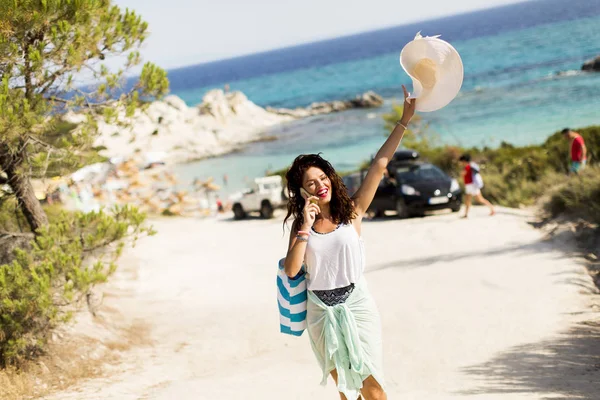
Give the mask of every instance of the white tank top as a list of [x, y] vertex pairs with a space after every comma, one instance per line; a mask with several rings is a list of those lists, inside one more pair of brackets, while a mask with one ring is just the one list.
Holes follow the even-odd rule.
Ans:
[[330, 290], [347, 286], [358, 282], [363, 273], [365, 264], [364, 247], [363, 241], [351, 224], [339, 225], [337, 229], [328, 233], [321, 233], [311, 230], [305, 254], [305, 263], [307, 270], [307, 290]]

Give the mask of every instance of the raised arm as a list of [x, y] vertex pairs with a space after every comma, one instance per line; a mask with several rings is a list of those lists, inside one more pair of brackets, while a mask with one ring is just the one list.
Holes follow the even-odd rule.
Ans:
[[394, 128], [392, 132], [385, 142], [379, 150], [374, 159], [363, 182], [353, 197], [356, 212], [361, 219], [366, 212], [372, 201], [384, 171], [392, 158], [403, 137], [405, 130], [413, 116], [415, 111], [415, 99], [408, 99], [409, 94], [403, 84], [404, 100], [403, 116]]

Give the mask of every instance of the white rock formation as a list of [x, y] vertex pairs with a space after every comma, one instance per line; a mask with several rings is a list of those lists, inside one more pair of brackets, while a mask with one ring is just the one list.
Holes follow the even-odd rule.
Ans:
[[[265, 109], [253, 103], [241, 92], [225, 93], [221, 90], [213, 90], [206, 93], [201, 104], [193, 107], [188, 107], [184, 101], [175, 95], [170, 95], [159, 101], [154, 102], [144, 111], [137, 110], [134, 116], [127, 121], [122, 110], [119, 118], [128, 122], [126, 127], [116, 124], [108, 124], [101, 117], [98, 122], [100, 134], [94, 145], [107, 148], [101, 152], [104, 156], [129, 158], [138, 152], [143, 155], [162, 154], [164, 161], [172, 163], [182, 163], [227, 153], [246, 143], [260, 140], [267, 128], [294, 119], [357, 108], [377, 107], [383, 104], [383, 99], [371, 91], [347, 101], [335, 101], [328, 103], [313, 103], [308, 107], [291, 110], [285, 109]], [[86, 118], [80, 114], [68, 113], [66, 119], [77, 124]]]
[[[241, 92], [225, 93], [221, 90], [212, 90], [204, 96], [202, 104], [196, 107], [188, 107], [183, 100], [173, 94], [159, 101], [155, 101], [144, 111], [138, 110], [125, 127], [114, 124], [108, 124], [101, 119], [98, 121], [100, 134], [94, 145], [107, 147], [101, 154], [110, 157], [129, 157], [137, 152], [148, 153], [164, 153], [165, 161], [179, 163], [222, 154], [232, 151], [241, 144], [259, 140], [265, 129], [271, 126], [294, 119], [293, 117], [274, 114], [267, 111], [251, 102]], [[81, 122], [84, 116], [71, 113], [65, 118], [73, 123]]]

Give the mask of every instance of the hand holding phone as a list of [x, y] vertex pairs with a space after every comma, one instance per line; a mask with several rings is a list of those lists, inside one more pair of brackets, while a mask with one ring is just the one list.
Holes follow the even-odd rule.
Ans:
[[309, 224], [312, 228], [316, 218], [316, 215], [320, 213], [320, 209], [318, 205], [318, 200], [315, 196], [311, 196], [305, 189], [301, 187], [300, 190], [302, 197], [307, 201], [304, 207], [304, 217], [305, 223]]
[[[302, 196], [305, 200], [315, 196], [311, 196], [305, 189], [301, 187], [300, 190]], [[318, 200], [314, 198], [313, 198], [308, 201], [313, 204], [317, 204], [318, 202]]]

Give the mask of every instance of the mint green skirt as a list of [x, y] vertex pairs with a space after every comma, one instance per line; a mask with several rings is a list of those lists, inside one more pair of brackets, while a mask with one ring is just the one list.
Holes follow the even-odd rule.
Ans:
[[338, 391], [342, 393], [350, 400], [354, 400], [358, 398], [365, 379], [371, 375], [384, 389], [384, 384], [382, 364], [382, 347], [380, 315], [367, 287], [365, 279], [363, 277], [357, 284], [345, 303], [333, 306], [326, 306], [312, 291], [308, 290], [307, 315], [307, 328], [312, 348], [323, 373], [321, 384], [326, 385], [330, 372], [335, 369], [338, 375]]

